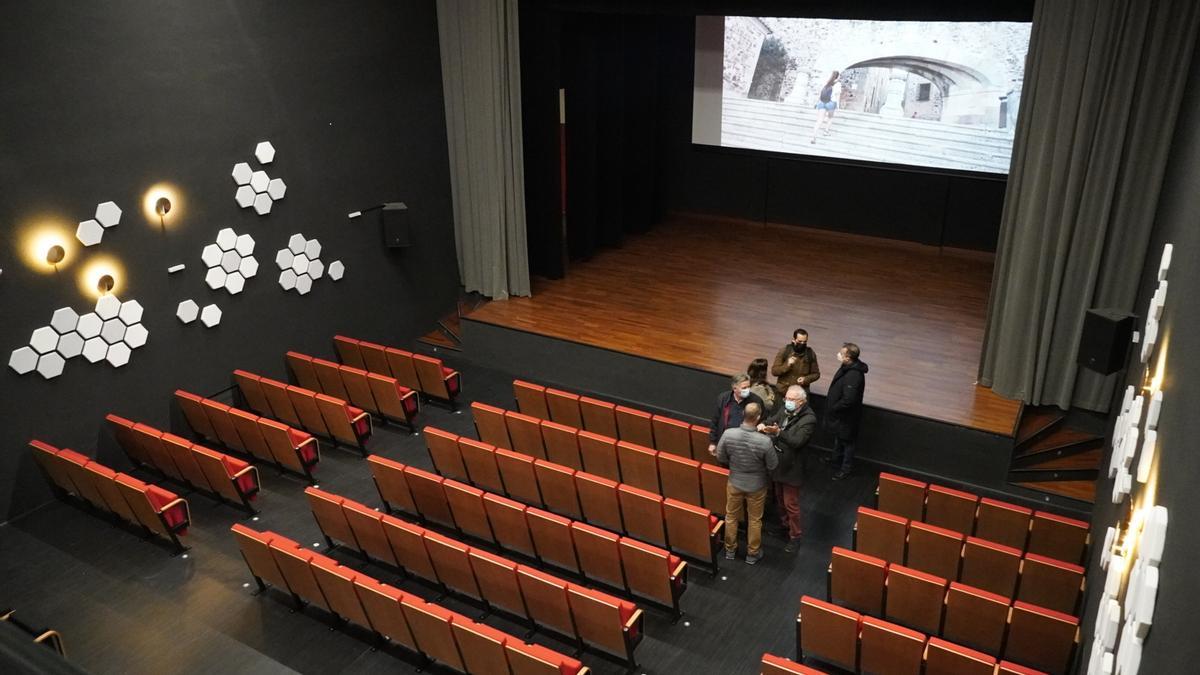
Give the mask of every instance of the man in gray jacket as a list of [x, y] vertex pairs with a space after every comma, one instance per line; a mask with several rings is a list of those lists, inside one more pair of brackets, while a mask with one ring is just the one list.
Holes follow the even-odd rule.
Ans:
[[788, 539], [785, 551], [791, 554], [797, 550], [802, 532], [800, 505], [800, 490], [804, 477], [806, 448], [816, 428], [817, 418], [807, 401], [807, 393], [801, 385], [793, 385], [787, 388], [783, 406], [757, 428], [773, 439], [774, 447], [779, 457], [779, 463], [774, 475], [776, 502], [781, 521]]
[[730, 469], [727, 487], [727, 502], [725, 532], [725, 558], [735, 560], [739, 520], [745, 508], [747, 515], [747, 551], [745, 560], [747, 564], [755, 564], [762, 558], [761, 541], [762, 519], [766, 495], [770, 486], [770, 476], [779, 461], [770, 439], [756, 430], [762, 415], [762, 405], [752, 401], [745, 406], [742, 425], [724, 431], [717, 444], [717, 460]]

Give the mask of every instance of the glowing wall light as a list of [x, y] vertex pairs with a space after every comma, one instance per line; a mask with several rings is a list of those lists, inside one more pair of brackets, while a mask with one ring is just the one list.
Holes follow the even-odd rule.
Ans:
[[80, 290], [86, 297], [97, 298], [109, 294], [120, 294], [123, 287], [125, 271], [119, 260], [105, 256], [98, 256], [90, 259], [80, 272], [78, 276], [78, 285]]
[[165, 182], [160, 182], [147, 189], [142, 199], [143, 213], [148, 223], [157, 224], [165, 230], [165, 221], [168, 216], [177, 223], [184, 202], [181, 190], [173, 184]]
[[20, 237], [20, 249], [24, 260], [31, 269], [44, 273], [53, 273], [71, 264], [76, 252], [76, 246], [72, 231], [64, 224], [54, 221], [43, 221], [25, 228]]

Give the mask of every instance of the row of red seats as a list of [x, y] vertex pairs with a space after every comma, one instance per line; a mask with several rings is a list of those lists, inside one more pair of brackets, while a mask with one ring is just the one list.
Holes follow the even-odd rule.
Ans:
[[244, 559], [261, 591], [269, 584], [291, 594], [301, 607], [306, 602], [371, 631], [423, 657], [427, 664], [435, 662], [464, 673], [512, 675], [582, 675], [590, 671], [579, 662], [545, 647], [525, 643], [520, 639], [383, 583], [367, 575], [348, 568], [325, 556], [305, 549], [296, 542], [270, 531], [260, 532], [235, 523], [231, 529], [236, 537]]
[[961, 582], [1005, 597], [1031, 602], [1058, 611], [1077, 615], [1083, 592], [1085, 572], [1083, 567], [1032, 553], [1023, 554], [1017, 549], [928, 524], [912, 521], [866, 507], [859, 507], [854, 534], [854, 550], [882, 559], [889, 563], [901, 564], [948, 580]]
[[478, 435], [485, 443], [540, 459], [546, 459], [687, 503], [706, 507], [715, 513], [724, 515], [729, 469], [656, 450], [649, 447], [557, 423], [473, 401], [471, 407]]
[[1088, 523], [994, 499], [980, 497], [971, 493], [884, 472], [880, 474], [877, 492], [877, 508], [882, 511], [1002, 544], [1006, 546], [1076, 564], [1085, 563], [1090, 536]]
[[193, 431], [208, 441], [251, 456], [302, 476], [314, 483], [312, 472], [320, 460], [319, 445], [315, 437], [307, 432], [292, 428], [277, 421], [181, 390], [176, 390], [175, 397]]
[[500, 609], [584, 646], [589, 645], [625, 660], [631, 669], [636, 668], [634, 649], [642, 637], [642, 611], [631, 602], [572, 583], [498, 556], [390, 515], [382, 514], [360, 503], [311, 487], [306, 489], [313, 515], [331, 548], [339, 543], [355, 548], [365, 556], [394, 566], [486, 605], [489, 610]]
[[358, 449], [365, 458], [367, 454], [366, 443], [373, 431], [369, 413], [359, 408], [349, 405], [345, 400], [261, 376], [242, 370], [235, 370], [233, 374], [234, 380], [246, 403], [254, 412], [280, 420], [338, 444], [342, 444]]
[[30, 445], [35, 459], [60, 497], [72, 496], [143, 530], [149, 535], [156, 535], [170, 540], [178, 553], [186, 550], [178, 537], [185, 535], [191, 522], [189, 509], [186, 500], [165, 489], [112, 469], [70, 449], [59, 449], [38, 440], [31, 440]]
[[442, 476], [471, 483], [479, 488], [501, 494], [536, 507], [544, 507], [559, 514], [660, 546], [704, 563], [716, 574], [718, 567], [718, 551], [724, 522], [706, 509], [556, 463], [509, 451], [427, 426], [424, 431], [428, 449], [435, 468]]
[[333, 339], [340, 361], [344, 364], [373, 373], [392, 376], [408, 388], [420, 391], [428, 397], [441, 401], [453, 407], [461, 390], [461, 377], [459, 372], [444, 365], [440, 359], [344, 336], [338, 335]]
[[824, 671], [822, 671], [797, 663], [786, 658], [777, 656], [769, 653], [764, 653], [761, 660], [760, 671], [760, 675], [825, 675]]
[[367, 458], [382, 499], [390, 511], [394, 507], [439, 525], [533, 558], [606, 586], [672, 609], [676, 618], [681, 615], [680, 598], [687, 587], [687, 563], [663, 549], [481, 490], [472, 486], [374, 455]]
[[419, 411], [419, 401], [416, 391], [402, 385], [394, 377], [368, 372], [364, 370], [305, 355], [290, 350], [286, 355], [286, 362], [296, 381], [302, 387], [341, 399], [370, 412], [381, 419], [403, 424], [416, 431], [415, 419]]
[[1035, 666], [1051, 672], [1064, 672], [1077, 648], [1080, 635], [1078, 618], [1020, 600], [1015, 601], [969, 585], [952, 582], [897, 565], [890, 565], [884, 560], [834, 546], [829, 567], [829, 599], [833, 602], [870, 615], [894, 620], [918, 630], [1016, 662]]
[[1041, 672], [970, 649], [937, 637], [928, 637], [922, 633], [808, 596], [803, 596], [797, 623], [797, 654], [800, 659], [816, 659], [856, 673], [900, 675], [1046, 675]]
[[164, 475], [211, 494], [230, 503], [239, 504], [252, 514], [257, 512], [249, 502], [255, 499], [261, 488], [259, 473], [256, 467], [244, 461], [210, 449], [170, 433], [165, 433], [148, 425], [134, 422], [110, 413], [106, 419], [118, 443], [132, 461], [139, 466], [151, 468]]
[[708, 451], [708, 428], [587, 397], [515, 379], [513, 386], [518, 408], [522, 413], [652, 448], [670, 454], [695, 460], [704, 463], [716, 463]]

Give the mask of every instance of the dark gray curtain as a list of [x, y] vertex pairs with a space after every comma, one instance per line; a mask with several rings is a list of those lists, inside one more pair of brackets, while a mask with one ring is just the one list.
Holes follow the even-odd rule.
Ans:
[[1036, 9], [994, 274], [979, 379], [999, 394], [1037, 405], [1075, 406], [1101, 411], [1108, 409], [1114, 378], [1101, 377], [1074, 365], [1086, 308], [1109, 307], [1132, 311], [1200, 18], [1200, 4], [1195, 0], [1039, 0]]

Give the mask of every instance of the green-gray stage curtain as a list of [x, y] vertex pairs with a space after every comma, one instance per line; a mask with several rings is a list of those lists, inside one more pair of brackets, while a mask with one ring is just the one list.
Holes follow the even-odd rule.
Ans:
[[1000, 394], [1036, 405], [1050, 404], [1104, 411], [1109, 407], [1114, 380], [1077, 367], [1076, 359], [1084, 313], [1091, 306], [1132, 310], [1154, 220], [1162, 182], [1197, 33], [1200, 4], [1194, 0], [1039, 0], [1036, 9], [994, 274], [979, 376], [980, 383]]
[[495, 299], [530, 293], [526, 235], [520, 95], [520, 72], [517, 0], [437, 0], [437, 10], [458, 261], [462, 282], [467, 291], [476, 291]]

